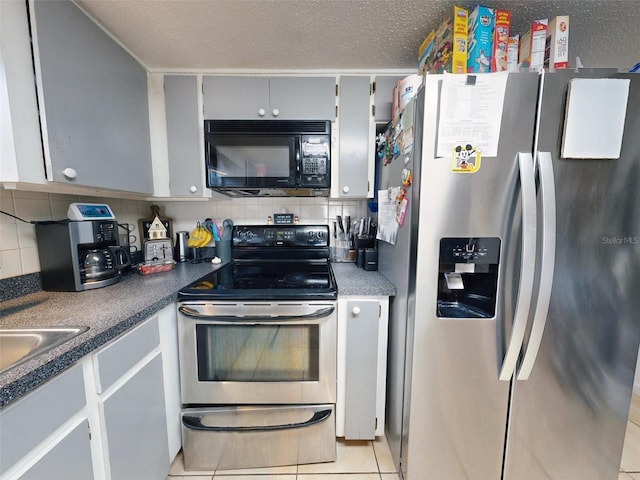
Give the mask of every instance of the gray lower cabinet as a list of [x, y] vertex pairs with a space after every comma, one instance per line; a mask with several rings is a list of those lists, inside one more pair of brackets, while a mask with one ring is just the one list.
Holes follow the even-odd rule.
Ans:
[[0, 412], [0, 478], [9, 480], [18, 479], [66, 478], [93, 479], [92, 461], [86, 403], [85, 386], [82, 365], [77, 364]]
[[346, 383], [345, 409], [346, 413], [345, 424], [345, 439], [370, 439], [375, 437], [376, 423], [377, 364], [379, 312], [380, 308], [378, 302], [372, 301], [347, 301], [347, 338], [346, 361], [347, 368], [345, 377]]
[[101, 423], [102, 442], [106, 451], [108, 479], [113, 480], [160, 480], [166, 477], [170, 465], [162, 358], [158, 318], [154, 316], [92, 356], [96, 373], [96, 386]]
[[180, 448], [179, 419], [179, 387], [177, 364], [177, 333], [175, 327], [175, 305], [171, 304], [153, 316], [53, 378], [43, 385], [0, 411], [0, 479], [5, 480], [67, 479], [90, 480], [164, 480], [168, 473], [171, 460]]
[[39, 102], [48, 179], [65, 184], [109, 189], [153, 195], [153, 183], [149, 120], [149, 108], [146, 70], [70, 0], [31, 2], [31, 28], [34, 33], [34, 53]]
[[89, 437], [89, 426], [87, 420], [83, 421], [54, 446], [46, 455], [20, 476], [20, 480], [65, 479], [72, 479], [93, 480], [94, 476]]
[[288, 77], [226, 76], [208, 75], [203, 77], [204, 111], [204, 119], [233, 119], [242, 120], [253, 119], [314, 120], [335, 120], [335, 77]]
[[168, 473], [170, 463], [168, 450], [167, 429], [162, 374], [162, 359], [159, 352], [154, 358], [137, 372], [111, 395], [101, 402], [106, 436], [111, 480], [155, 480], [164, 479]]
[[198, 118], [198, 104], [197, 77], [193, 75], [164, 75], [167, 144], [168, 148], [169, 176], [170, 180], [169, 185], [171, 196], [202, 196], [204, 187], [203, 158], [201, 154], [201, 146], [203, 142], [201, 138]]
[[339, 112], [339, 147], [338, 170], [338, 191], [336, 196], [344, 198], [365, 198], [373, 196], [373, 172], [374, 160], [372, 156], [373, 148], [373, 139], [371, 109], [371, 86], [369, 76], [341, 76], [339, 86], [339, 95], [340, 99]]
[[370, 440], [378, 436], [384, 435], [386, 384], [386, 370], [388, 327], [388, 297], [369, 296], [338, 297], [338, 331], [336, 429], [336, 436], [351, 440]]

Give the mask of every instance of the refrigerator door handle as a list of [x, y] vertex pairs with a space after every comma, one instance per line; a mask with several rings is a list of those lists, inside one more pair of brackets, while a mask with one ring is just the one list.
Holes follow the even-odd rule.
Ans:
[[524, 357], [517, 375], [517, 380], [527, 380], [534, 366], [540, 346], [546, 323], [550, 300], [553, 280], [555, 259], [556, 213], [555, 185], [551, 152], [538, 152], [538, 164], [540, 183], [540, 189], [542, 201], [542, 229], [541, 262], [538, 295], [535, 307], [531, 332]]
[[535, 173], [532, 153], [518, 152], [518, 159], [521, 189], [522, 213], [522, 249], [519, 288], [515, 307], [514, 318], [511, 335], [499, 375], [499, 381], [510, 381], [514, 373], [522, 346], [528, 320], [534, 280], [536, 255], [536, 229], [537, 221], [536, 204]]

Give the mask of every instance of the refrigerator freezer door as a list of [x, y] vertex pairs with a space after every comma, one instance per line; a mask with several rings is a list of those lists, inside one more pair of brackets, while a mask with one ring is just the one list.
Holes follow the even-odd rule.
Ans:
[[[413, 345], [408, 449], [402, 471], [407, 480], [434, 479], [499, 479], [501, 475], [510, 383], [500, 381], [498, 376], [504, 357], [504, 338], [510, 337], [503, 327], [512, 323], [520, 268], [519, 257], [521, 234], [517, 226], [521, 218], [518, 152], [531, 150], [535, 120], [538, 74], [509, 75], [502, 119], [504, 134], [499, 137], [498, 157], [483, 157], [480, 169], [475, 173], [456, 173], [452, 171], [452, 158], [435, 158], [439, 84], [437, 76], [427, 77], [420, 177], [413, 182], [419, 182], [420, 199], [412, 199], [415, 214], [417, 208], [419, 218], [411, 222], [416, 229], [411, 235], [417, 242], [415, 261], [416, 278], [411, 285], [410, 302], [415, 302], [415, 309], [410, 309], [413, 337], [407, 342]], [[436, 316], [439, 269], [439, 248], [442, 237], [492, 237], [501, 239], [496, 315], [491, 318], [440, 318]]]
[[528, 380], [514, 382], [510, 424], [506, 451], [505, 480], [567, 480], [616, 480], [618, 476], [640, 336], [640, 189], [640, 136], [640, 76], [617, 74], [615, 78], [632, 78], [621, 155], [617, 160], [572, 160], [559, 158], [564, 112], [564, 99], [571, 77], [587, 78], [595, 74], [566, 71], [545, 75], [540, 124], [539, 150], [552, 152], [556, 192], [557, 231], [556, 240], [556, 259], [547, 321], [538, 356]]

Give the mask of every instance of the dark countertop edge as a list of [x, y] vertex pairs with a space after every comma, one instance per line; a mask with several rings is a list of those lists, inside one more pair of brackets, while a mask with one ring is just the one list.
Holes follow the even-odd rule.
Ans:
[[154, 303], [143, 310], [129, 317], [110, 328], [97, 334], [79, 345], [70, 349], [44, 364], [31, 370], [0, 388], [0, 410], [45, 383], [50, 379], [117, 337], [136, 326], [176, 300], [177, 296], [176, 292]]
[[0, 302], [0, 327], [44, 327], [52, 325], [59, 326], [89, 326], [89, 330], [8, 370], [0, 373], [0, 411], [80, 360], [152, 316], [166, 306], [176, 301], [179, 290], [193, 281], [223, 266], [203, 263], [193, 265], [185, 263], [176, 265], [174, 270], [145, 276], [134, 272], [127, 273], [120, 282], [110, 286], [81, 292], [52, 292], [40, 290], [17, 298]]

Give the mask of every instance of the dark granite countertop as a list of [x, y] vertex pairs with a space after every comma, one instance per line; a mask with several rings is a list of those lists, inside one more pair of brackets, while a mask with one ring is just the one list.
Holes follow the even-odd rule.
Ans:
[[[220, 267], [218, 264], [179, 264], [172, 271], [143, 276], [135, 273], [128, 273], [119, 283], [103, 288], [81, 292], [51, 292], [39, 291], [8, 300], [0, 302], [0, 327], [15, 327], [34, 328], [43, 327], [88, 326], [89, 330], [54, 348], [16, 366], [0, 374], [0, 408], [9, 404], [45, 382], [74, 363], [133, 327], [176, 300], [178, 291], [187, 284]], [[377, 272], [368, 272], [356, 267], [353, 263], [332, 263], [340, 295], [395, 296], [395, 287]]]
[[0, 374], [0, 407], [5, 406], [46, 381], [75, 362], [175, 301], [179, 289], [220, 266], [209, 264], [182, 264], [170, 271], [147, 275], [128, 272], [119, 283], [103, 288], [79, 292], [51, 292], [41, 291], [0, 303], [0, 326], [32, 328], [59, 326], [88, 326], [89, 330], [51, 350], [47, 351]]
[[333, 262], [332, 266], [338, 287], [338, 291], [339, 295], [365, 296], [396, 296], [396, 287], [377, 271], [367, 271], [358, 267], [353, 263], [348, 262], [342, 263], [337, 263]]

